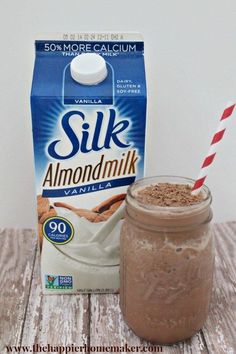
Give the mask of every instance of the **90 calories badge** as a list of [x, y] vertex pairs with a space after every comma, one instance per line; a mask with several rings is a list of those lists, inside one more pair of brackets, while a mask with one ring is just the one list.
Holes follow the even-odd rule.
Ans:
[[74, 229], [72, 224], [66, 219], [62, 217], [51, 217], [46, 220], [43, 225], [43, 234], [46, 239], [50, 242], [57, 245], [62, 245], [67, 243], [71, 241], [74, 235]]

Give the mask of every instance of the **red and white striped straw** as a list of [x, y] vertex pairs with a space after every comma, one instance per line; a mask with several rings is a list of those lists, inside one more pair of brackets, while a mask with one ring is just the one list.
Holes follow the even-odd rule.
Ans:
[[208, 174], [209, 170], [210, 169], [217, 152], [221, 141], [223, 138], [228, 120], [232, 114], [235, 107], [235, 104], [231, 104], [233, 103], [227, 105], [222, 114], [220, 120], [220, 122], [217, 129], [215, 134], [213, 136], [208, 153], [202, 164], [200, 172], [192, 188], [192, 194], [197, 195], [200, 191]]

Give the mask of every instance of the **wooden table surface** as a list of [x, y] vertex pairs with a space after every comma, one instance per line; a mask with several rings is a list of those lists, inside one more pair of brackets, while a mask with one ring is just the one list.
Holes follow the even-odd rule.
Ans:
[[[146, 345], [150, 344], [135, 336], [123, 321], [119, 306], [119, 295], [113, 294], [97, 295], [53, 295], [43, 296], [41, 293], [39, 259], [36, 236], [34, 230], [1, 229], [0, 234], [0, 346], [0, 354], [7, 353], [5, 345], [27, 345], [31, 346], [35, 343], [42, 345], [69, 345], [74, 344], [80, 346], [86, 344], [91, 346], [106, 345]], [[223, 353], [232, 354], [236, 353], [236, 267], [236, 221], [214, 225], [216, 245], [216, 268], [213, 294], [210, 312], [204, 328], [190, 340], [171, 346], [163, 346], [163, 353], [210, 353], [214, 354]]]

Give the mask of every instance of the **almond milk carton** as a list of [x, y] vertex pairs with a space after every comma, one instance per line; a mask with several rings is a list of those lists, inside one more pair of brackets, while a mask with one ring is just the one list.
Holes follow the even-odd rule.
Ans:
[[43, 293], [64, 293], [117, 292], [119, 288], [119, 236], [124, 214], [124, 202], [127, 188], [134, 180], [143, 176], [144, 164], [146, 109], [146, 91], [144, 61], [144, 45], [141, 35], [134, 33], [73, 33], [51, 37], [45, 36], [35, 42], [36, 54], [31, 97], [32, 122], [33, 132], [38, 218], [38, 232], [41, 257], [41, 272]]

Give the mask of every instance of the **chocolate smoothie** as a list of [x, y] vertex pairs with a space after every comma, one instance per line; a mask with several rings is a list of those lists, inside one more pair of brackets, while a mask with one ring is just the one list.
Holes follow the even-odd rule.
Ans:
[[126, 216], [121, 235], [121, 294], [121, 307], [125, 320], [137, 335], [148, 340], [161, 343], [172, 343], [189, 338], [202, 327], [207, 316], [211, 294], [214, 259], [212, 231], [209, 224], [212, 217], [210, 206], [211, 196], [206, 185], [198, 196], [191, 196], [191, 186], [193, 181], [178, 177], [157, 177], [138, 181], [130, 187], [127, 197]]

